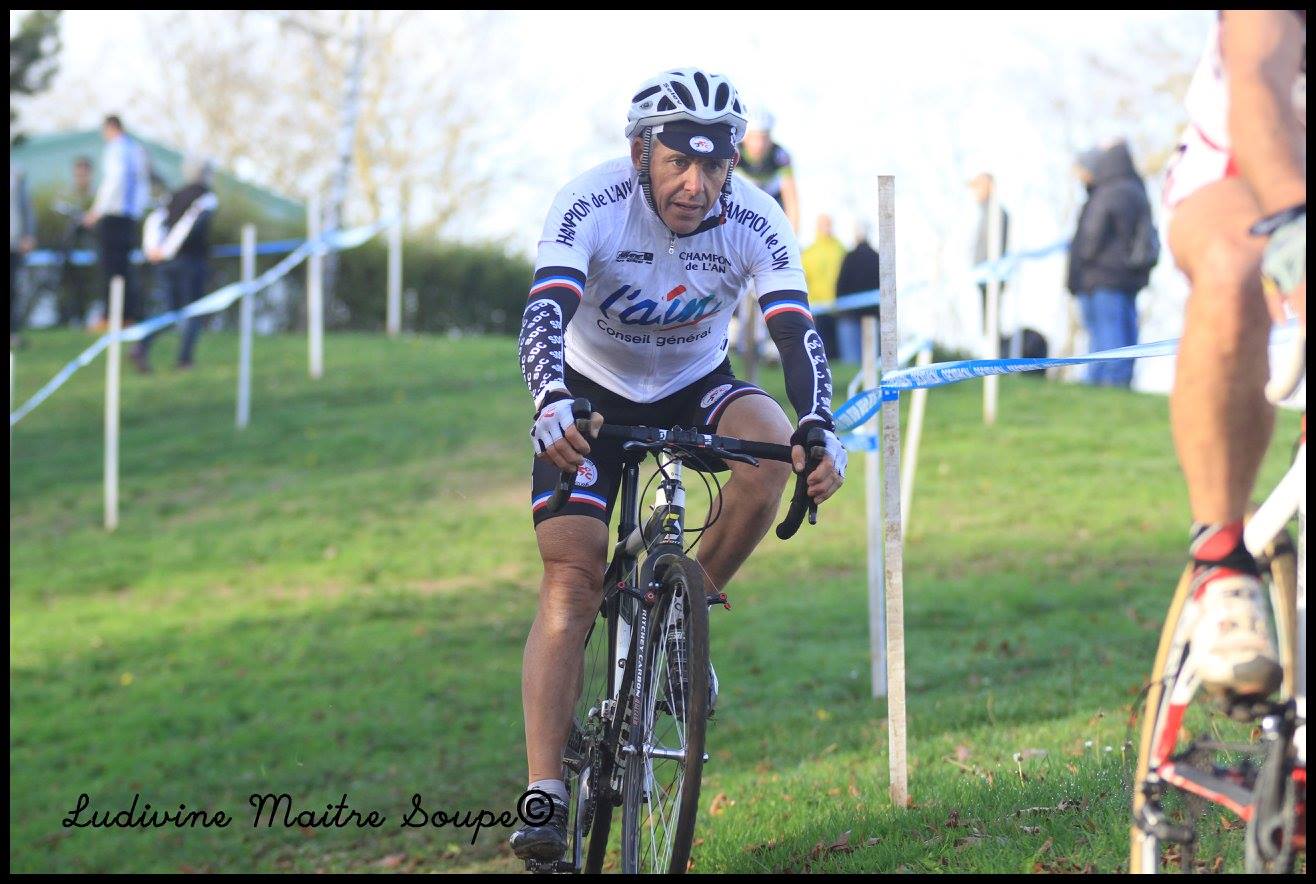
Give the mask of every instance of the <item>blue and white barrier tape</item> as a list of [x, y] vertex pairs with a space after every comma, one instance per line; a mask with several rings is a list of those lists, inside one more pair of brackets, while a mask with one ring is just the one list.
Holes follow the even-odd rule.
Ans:
[[1069, 248], [1069, 240], [1065, 239], [1040, 248], [1005, 254], [995, 262], [984, 262], [975, 266], [971, 271], [973, 281], [980, 284], [985, 283], [994, 278], [1004, 280], [1012, 275], [1018, 264], [1025, 261], [1038, 259], [1054, 254], [1067, 252]]
[[[1176, 352], [1180, 338], [1091, 353], [1080, 357], [1067, 357], [987, 360], [977, 359], [917, 366], [897, 370], [883, 377], [878, 389], [862, 391], [849, 399], [835, 412], [834, 420], [838, 433], [850, 432], [867, 422], [883, 402], [897, 400], [901, 390], [938, 387], [981, 377], [1105, 361], [1172, 355]], [[1289, 322], [1274, 329], [1271, 334], [1270, 345], [1286, 342], [1296, 330], [1296, 322]]]
[[[354, 248], [369, 240], [392, 223], [391, 219], [349, 230], [326, 233], [315, 243], [304, 241], [287, 257], [249, 283], [235, 282], [222, 287], [180, 310], [168, 312], [136, 324], [120, 332], [117, 338], [124, 343], [136, 342], [183, 319], [215, 313], [227, 308], [247, 291], [256, 292], [270, 285], [291, 271], [314, 250], [323, 252]], [[48, 398], [78, 370], [93, 361], [111, 342], [113, 335], [106, 333], [69, 363], [10, 416], [11, 428]]]
[[[84, 249], [70, 251], [66, 253], [56, 250], [44, 249], [30, 252], [24, 259], [25, 266], [43, 267], [64, 264], [82, 266], [94, 265], [99, 261], [96, 251]], [[293, 251], [306, 241], [301, 239], [295, 239], [260, 243], [256, 246], [255, 253], [259, 255], [286, 254]], [[218, 245], [212, 248], [211, 257], [216, 258], [237, 257], [241, 255], [241, 245]], [[146, 260], [142, 250], [136, 249], [130, 255], [130, 263], [143, 264]]]
[[[1022, 262], [1068, 251], [1069, 240], [1062, 240], [1040, 248], [1005, 254], [995, 262], [983, 262], [970, 269], [970, 280], [977, 283], [984, 283], [993, 278], [1007, 279]], [[809, 305], [814, 316], [848, 312], [880, 306], [880, 288], [838, 297], [833, 303]], [[930, 283], [918, 282], [902, 288], [903, 295], [911, 295], [931, 287]]]

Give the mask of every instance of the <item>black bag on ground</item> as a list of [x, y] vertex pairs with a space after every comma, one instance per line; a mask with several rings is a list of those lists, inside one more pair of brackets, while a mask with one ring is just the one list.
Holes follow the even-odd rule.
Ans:
[[[1013, 349], [1015, 345], [1015, 335], [1005, 336], [1000, 339], [1000, 354], [1006, 358], [1046, 358], [1049, 354], [1049, 346], [1046, 338], [1039, 332], [1030, 328], [1024, 328], [1020, 333], [1020, 350], [1017, 354]], [[1021, 372], [1023, 376], [1039, 379], [1045, 379], [1045, 372], [1039, 369], [1035, 371]]]

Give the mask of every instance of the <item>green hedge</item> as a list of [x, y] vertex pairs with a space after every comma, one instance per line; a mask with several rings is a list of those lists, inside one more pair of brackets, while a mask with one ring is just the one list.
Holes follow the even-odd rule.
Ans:
[[[493, 244], [475, 245], [429, 241], [408, 241], [403, 244], [403, 325], [406, 330], [425, 333], [448, 332], [514, 334], [518, 333], [533, 269], [532, 262]], [[386, 237], [382, 236], [355, 249], [340, 253], [338, 278], [332, 306], [326, 312], [327, 327], [382, 331], [386, 319], [387, 259]]]

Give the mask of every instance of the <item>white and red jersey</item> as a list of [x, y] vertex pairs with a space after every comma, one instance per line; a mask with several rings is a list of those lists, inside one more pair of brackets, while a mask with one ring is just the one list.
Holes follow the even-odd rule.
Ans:
[[[1229, 93], [1221, 43], [1220, 17], [1218, 13], [1212, 23], [1205, 48], [1185, 95], [1185, 106], [1190, 120], [1181, 137], [1177, 155], [1172, 161], [1164, 186], [1163, 201], [1167, 208], [1172, 208], [1201, 187], [1237, 174], [1228, 125]], [[1305, 131], [1305, 69], [1293, 83], [1292, 101]], [[1298, 13], [1305, 27], [1305, 12]]]

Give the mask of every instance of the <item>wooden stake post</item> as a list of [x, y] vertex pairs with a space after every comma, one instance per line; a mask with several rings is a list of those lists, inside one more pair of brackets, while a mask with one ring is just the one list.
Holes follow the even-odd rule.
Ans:
[[120, 383], [121, 345], [119, 338], [121, 332], [125, 281], [122, 276], [114, 276], [110, 283], [109, 324], [108, 332], [111, 337], [107, 352], [107, 361], [104, 433], [104, 489], [105, 527], [108, 532], [117, 529], [118, 520]]
[[386, 323], [386, 332], [389, 337], [396, 337], [401, 331], [401, 316], [402, 222], [399, 208], [398, 221], [389, 228], [388, 237]]
[[[1002, 252], [1002, 229], [1000, 208], [994, 182], [988, 201], [988, 259], [991, 273], [987, 282], [985, 329], [986, 345], [985, 356], [989, 359], [1000, 359], [1000, 296], [1001, 284], [997, 264]], [[996, 422], [999, 378], [993, 374], [984, 378], [984, 424], [990, 426]]]
[[[317, 246], [308, 257], [307, 270], [307, 306], [308, 362], [309, 376], [313, 379], [321, 378], [323, 371], [323, 271], [324, 257]], [[322, 229], [320, 198], [318, 193], [313, 193], [308, 204], [308, 240], [314, 242], [320, 237]]]
[[[236, 425], [239, 430], [248, 426], [250, 415], [251, 358], [253, 316], [255, 292], [249, 289], [241, 297], [239, 311], [240, 338], [236, 416]], [[241, 232], [241, 281], [248, 286], [255, 278], [256, 229], [254, 224], [243, 224]]]
[[[881, 403], [883, 552], [883, 578], [885, 593], [886, 621], [887, 693], [889, 741], [890, 794], [894, 806], [905, 808], [909, 800], [906, 748], [905, 668], [903, 614], [903, 555], [901, 525], [899, 402], [895, 399]], [[897, 343], [897, 310], [894, 176], [879, 176], [878, 197], [880, 275], [880, 313], [881, 361], [884, 374], [896, 369]]]

